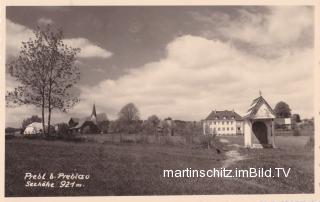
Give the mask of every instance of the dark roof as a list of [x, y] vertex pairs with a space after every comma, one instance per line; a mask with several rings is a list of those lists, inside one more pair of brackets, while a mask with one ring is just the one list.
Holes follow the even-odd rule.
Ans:
[[[108, 120], [107, 115], [105, 113], [101, 113], [96, 115], [96, 120], [97, 122], [106, 121]], [[82, 119], [78, 118], [71, 117], [69, 121], [71, 121], [71, 120], [76, 123], [80, 123], [82, 120], [82, 122], [86, 121], [90, 121], [91, 120], [91, 116], [87, 116], [89, 117], [81, 118]]]
[[71, 121], [72, 119], [73, 122], [78, 123], [79, 122], [79, 118], [77, 118], [71, 117], [69, 121]]
[[225, 119], [229, 119], [229, 120], [234, 118], [236, 120], [240, 120], [243, 118], [240, 115], [233, 111], [226, 110], [222, 111], [214, 111], [216, 110], [212, 111], [206, 119], [207, 120], [216, 120], [216, 119], [220, 120], [224, 119], [225, 116]]
[[262, 96], [259, 96], [259, 97], [253, 100], [246, 114], [243, 118], [243, 119], [252, 118], [258, 111], [262, 104], [265, 104], [269, 110], [274, 116], [275, 114], [273, 110], [269, 104], [267, 102]]
[[76, 126], [75, 126], [69, 129], [76, 129], [81, 128], [86, 121], [89, 121], [94, 123], [95, 124], [93, 121], [86, 119], [88, 118], [82, 118], [84, 119], [80, 119]]

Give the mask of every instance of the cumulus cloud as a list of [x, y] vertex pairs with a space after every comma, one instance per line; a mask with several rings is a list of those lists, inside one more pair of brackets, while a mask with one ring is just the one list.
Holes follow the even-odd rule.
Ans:
[[65, 39], [64, 42], [68, 45], [74, 47], [80, 48], [81, 50], [81, 51], [78, 56], [84, 58], [100, 57], [101, 58], [108, 58], [112, 56], [112, 53], [96, 45], [95, 45], [87, 39], [83, 38], [75, 38], [73, 39]]
[[313, 11], [311, 8], [298, 6], [278, 6], [276, 7], [269, 7], [269, 14], [261, 14], [253, 13], [243, 9], [239, 10], [240, 16], [240, 20], [232, 22], [223, 27], [220, 28], [220, 31], [225, 35], [231, 38], [236, 39], [242, 40], [249, 43], [253, 43], [259, 45], [280, 45], [284, 46], [296, 42], [303, 34], [306, 29], [312, 31], [311, 27], [313, 26]]
[[[6, 19], [6, 52], [7, 56], [16, 56], [19, 52], [21, 46], [21, 42], [23, 41], [27, 41], [34, 35], [32, 30], [22, 25], [15, 23], [10, 20]], [[92, 43], [92, 42], [85, 38], [72, 38], [70, 39], [64, 39], [64, 42], [69, 45], [75, 48], [79, 48], [82, 50], [81, 51], [78, 55], [78, 57], [83, 58], [108, 58], [112, 56], [112, 52], [111, 52], [100, 47]], [[49, 19], [41, 18], [43, 22], [45, 21], [49, 22]]]
[[227, 43], [217, 40], [210, 40], [197, 36], [186, 35], [177, 38], [167, 45], [167, 57], [156, 62], [146, 64], [140, 68], [131, 71], [116, 80], [104, 80], [94, 87], [82, 86], [81, 91], [82, 102], [73, 110], [78, 111], [82, 110], [87, 111], [91, 108], [93, 99], [101, 111], [109, 112], [108, 116], [115, 118], [118, 110], [128, 102], [134, 102], [141, 111], [143, 119], [152, 114], [156, 114], [163, 118], [170, 116], [176, 119], [193, 120], [199, 120], [205, 118], [211, 110], [216, 109], [222, 110], [227, 109], [234, 109], [240, 113], [244, 113], [249, 106], [252, 99], [258, 96], [259, 89], [273, 107], [279, 101], [283, 100], [289, 103], [294, 112], [300, 113], [304, 116], [311, 116], [313, 86], [312, 88], [312, 49], [293, 50], [274, 60], [269, 60], [248, 54], [237, 49], [231, 43]]
[[19, 52], [19, 50], [21, 46], [21, 42], [29, 40], [29, 38], [33, 36], [33, 31], [30, 29], [22, 25], [15, 23], [10, 20], [7, 19], [6, 22], [6, 52], [7, 56], [16, 56]]
[[231, 41], [237, 46], [243, 48], [247, 51], [263, 57], [277, 57], [283, 54], [288, 48], [303, 47], [310, 47], [313, 43], [313, 7], [295, 6], [272, 6], [270, 7], [247, 7], [239, 8], [232, 13], [217, 12], [207, 15], [195, 12], [190, 13], [194, 20], [205, 25], [208, 28], [201, 30], [201, 35], [209, 39], [220, 38], [224, 39], [226, 41]]

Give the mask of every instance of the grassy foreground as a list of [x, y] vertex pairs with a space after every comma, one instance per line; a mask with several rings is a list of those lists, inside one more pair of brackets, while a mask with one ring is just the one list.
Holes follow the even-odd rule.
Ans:
[[[313, 179], [314, 175], [313, 166], [313, 151], [306, 149], [271, 149], [253, 150], [239, 149], [240, 153], [249, 157], [230, 166], [234, 168], [265, 167], [290, 167], [292, 170], [288, 178], [188, 178], [162, 178], [163, 169], [205, 169], [220, 168], [226, 158], [225, 150], [219, 154], [215, 151], [173, 146], [136, 144], [107, 144], [91, 142], [80, 143], [56, 141], [18, 139], [6, 140], [5, 185], [5, 196], [76, 196], [137, 195], [165, 195], [210, 194], [252, 194], [275, 193], [312, 193], [314, 184]], [[90, 179], [82, 183], [86, 186], [79, 188], [60, 188], [26, 187], [24, 177], [26, 172], [37, 173], [53, 173], [57, 174], [61, 172], [68, 174], [74, 173], [89, 174]]]

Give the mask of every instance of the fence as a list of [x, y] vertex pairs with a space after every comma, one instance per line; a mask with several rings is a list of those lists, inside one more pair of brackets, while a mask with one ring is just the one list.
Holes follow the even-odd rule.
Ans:
[[197, 136], [168, 136], [154, 135], [132, 134], [122, 134], [117, 133], [113, 134], [91, 134], [81, 135], [85, 140], [94, 142], [103, 143], [116, 143], [121, 144], [119, 143], [148, 144], [170, 145], [187, 146], [195, 146], [208, 147], [208, 145], [212, 145], [213, 143], [214, 137], [212, 136], [205, 136], [201, 135]]

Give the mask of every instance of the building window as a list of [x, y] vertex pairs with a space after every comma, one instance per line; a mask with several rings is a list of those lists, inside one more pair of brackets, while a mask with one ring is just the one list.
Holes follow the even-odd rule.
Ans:
[[240, 127], [238, 127], [238, 130], [240, 130]]
[[222, 121], [222, 125], [224, 125], [224, 121]]
[[233, 130], [233, 127], [231, 127], [231, 130]]
[[220, 131], [220, 127], [219, 126], [218, 131]]
[[229, 131], [229, 127], [227, 127], [227, 131]]
[[223, 126], [222, 130], [224, 131], [225, 129]]

